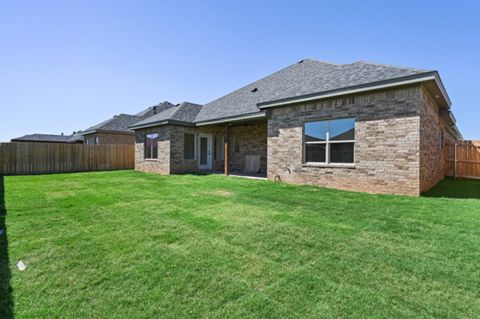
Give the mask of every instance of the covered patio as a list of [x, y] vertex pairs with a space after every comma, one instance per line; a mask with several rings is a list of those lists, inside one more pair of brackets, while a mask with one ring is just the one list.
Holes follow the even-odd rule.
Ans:
[[226, 175], [243, 177], [258, 178], [266, 178], [267, 174], [267, 120], [263, 118], [256, 118], [202, 126], [198, 127], [198, 161], [199, 171], [205, 173], [222, 173]]

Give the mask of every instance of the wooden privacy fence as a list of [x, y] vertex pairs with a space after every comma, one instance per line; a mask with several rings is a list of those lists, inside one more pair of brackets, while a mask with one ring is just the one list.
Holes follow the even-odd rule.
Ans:
[[47, 173], [77, 172], [90, 171], [134, 169], [134, 145], [96, 145], [74, 144], [48, 143], [0, 143], [0, 175], [42, 174]]
[[455, 143], [447, 143], [444, 148], [445, 168], [445, 175], [447, 176], [480, 179], [480, 141], [462, 141]]

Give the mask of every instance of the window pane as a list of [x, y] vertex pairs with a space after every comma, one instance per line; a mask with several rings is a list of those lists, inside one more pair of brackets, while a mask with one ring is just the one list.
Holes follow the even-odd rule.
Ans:
[[355, 140], [355, 120], [351, 118], [347, 119], [343, 119], [335, 120], [330, 121], [329, 136], [329, 140]]
[[318, 122], [309, 122], [305, 123], [305, 140], [308, 141], [325, 141], [326, 139], [326, 134], [328, 130], [328, 121], [322, 121]]
[[148, 134], [146, 135], [144, 151], [144, 157], [147, 158], [158, 158], [158, 136], [157, 132], [152, 134]]
[[205, 137], [200, 137], [200, 164], [202, 165], [206, 165], [207, 163], [208, 142], [208, 139]]
[[184, 159], [194, 159], [194, 155], [195, 139], [195, 135], [193, 134], [184, 134]]
[[306, 156], [306, 162], [325, 162], [326, 156], [326, 144], [305, 144], [306, 150], [305, 154]]
[[354, 143], [330, 143], [330, 162], [333, 163], [353, 163], [354, 161]]

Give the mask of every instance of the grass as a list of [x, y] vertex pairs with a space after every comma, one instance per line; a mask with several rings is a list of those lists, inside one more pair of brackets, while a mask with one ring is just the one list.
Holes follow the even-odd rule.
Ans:
[[[202, 318], [476, 318], [480, 311], [480, 182], [447, 180], [426, 195], [446, 198], [374, 195], [219, 176], [160, 176], [131, 171], [4, 177], [5, 190], [3, 210], [7, 233], [0, 237], [1, 259], [0, 318]], [[21, 273], [14, 265], [21, 259], [28, 268]], [[466, 194], [470, 198], [458, 199], [454, 194]]]

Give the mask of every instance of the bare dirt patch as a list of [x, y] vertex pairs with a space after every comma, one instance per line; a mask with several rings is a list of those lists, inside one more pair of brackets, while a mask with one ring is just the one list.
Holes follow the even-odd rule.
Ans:
[[234, 195], [234, 193], [230, 191], [222, 190], [214, 190], [216, 191], [206, 192], [202, 194], [208, 195], [212, 195], [226, 197], [230, 197], [230, 196]]
[[45, 195], [48, 200], [60, 199], [70, 197], [75, 196], [75, 192], [71, 191], [55, 191], [53, 192], [46, 192]]

